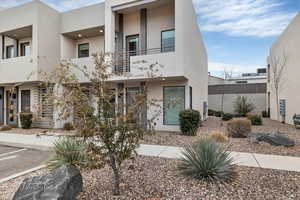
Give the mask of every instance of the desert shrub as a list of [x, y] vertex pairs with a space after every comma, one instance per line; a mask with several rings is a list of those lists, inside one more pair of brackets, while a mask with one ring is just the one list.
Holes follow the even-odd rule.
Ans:
[[264, 118], [268, 118], [269, 116], [268, 112], [266, 111], [262, 111], [262, 117]]
[[223, 113], [222, 120], [224, 121], [228, 121], [232, 119], [233, 117], [233, 115], [229, 113], [225, 113], [224, 115]]
[[225, 114], [221, 111], [216, 111], [215, 114], [216, 117], [222, 117], [223, 114]]
[[218, 142], [222, 142], [220, 143], [226, 142], [228, 141], [228, 137], [223, 133], [219, 131], [213, 131], [209, 133], [209, 138], [210, 138]]
[[189, 109], [191, 110], [185, 110], [181, 112], [180, 113], [179, 115], [180, 129], [183, 135], [194, 136], [197, 134], [197, 131], [201, 124], [201, 116], [199, 111], [193, 110]]
[[71, 137], [63, 137], [54, 143], [54, 148], [55, 154], [53, 158], [48, 162], [48, 167], [51, 169], [55, 169], [65, 165], [83, 166], [85, 164], [87, 157], [86, 148], [86, 144], [83, 140], [79, 140]]
[[249, 115], [247, 118], [250, 120], [252, 125], [254, 125], [258, 126], [263, 124], [262, 117], [259, 115]]
[[63, 129], [67, 131], [69, 131], [74, 130], [74, 126], [73, 123], [69, 122], [65, 123], [64, 124]]
[[211, 110], [213, 109], [208, 109], [208, 116], [215, 116], [215, 112], [217, 111]]
[[13, 128], [9, 125], [2, 125], [4, 126], [0, 126], [0, 131], [8, 131], [12, 129]]
[[30, 129], [32, 125], [33, 114], [29, 112], [21, 112], [20, 115], [20, 119], [22, 128], [25, 129]]
[[219, 181], [231, 181], [235, 178], [236, 174], [235, 168], [234, 161], [230, 154], [224, 146], [211, 139], [207, 138], [203, 138], [198, 141], [192, 144], [185, 146], [183, 152], [182, 151], [183, 156], [180, 163], [179, 162], [178, 168], [182, 174], [198, 179], [203, 180], [210, 182]]
[[246, 119], [236, 118], [238, 119], [233, 119], [227, 123], [227, 133], [229, 137], [238, 138], [246, 138], [251, 131], [251, 124], [250, 120]]
[[248, 102], [247, 98], [243, 96], [239, 96], [234, 103], [234, 111], [239, 114], [240, 114], [244, 117], [249, 113], [253, 111], [254, 107], [254, 105], [253, 104]]

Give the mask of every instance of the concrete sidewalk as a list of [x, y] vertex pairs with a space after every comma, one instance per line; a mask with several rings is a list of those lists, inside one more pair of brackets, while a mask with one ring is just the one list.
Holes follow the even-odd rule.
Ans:
[[[282, 170], [300, 172], [300, 157], [293, 157], [272, 155], [268, 155], [252, 153], [231, 152], [231, 156], [235, 159], [237, 165], [244, 166], [253, 167]], [[9, 134], [6, 133], [0, 133], [0, 144], [5, 145], [17, 147], [28, 148], [42, 150], [52, 150], [54, 141], [58, 139], [58, 134], [51, 134], [50, 136], [46, 136], [36, 137], [36, 135]], [[137, 150], [139, 155], [148, 156], [152, 156], [166, 158], [177, 159], [181, 157], [182, 148], [169, 146], [151, 145], [142, 144]]]

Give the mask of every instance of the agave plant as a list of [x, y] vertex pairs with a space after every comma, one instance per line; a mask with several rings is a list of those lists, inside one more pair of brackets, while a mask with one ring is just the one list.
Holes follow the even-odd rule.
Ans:
[[60, 167], [63, 165], [70, 165], [79, 166], [83, 165], [86, 161], [87, 156], [86, 149], [86, 145], [85, 141], [77, 139], [70, 137], [63, 137], [54, 143], [54, 148], [55, 154], [53, 158], [48, 162], [48, 167], [51, 169], [55, 169]]
[[230, 154], [224, 146], [209, 138], [204, 137], [198, 141], [192, 144], [185, 146], [183, 152], [182, 151], [183, 156], [180, 163], [178, 167], [182, 174], [198, 179], [203, 180], [210, 182], [219, 181], [224, 182], [231, 181], [235, 178], [236, 174], [235, 168], [234, 161]]

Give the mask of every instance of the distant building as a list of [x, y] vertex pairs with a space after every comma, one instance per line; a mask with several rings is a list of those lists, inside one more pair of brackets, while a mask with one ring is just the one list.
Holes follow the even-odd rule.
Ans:
[[259, 68], [256, 73], [244, 73], [240, 76], [231, 78], [226, 80], [222, 78], [209, 75], [208, 80], [208, 108], [214, 110], [218, 111], [222, 111], [226, 113], [234, 113], [234, 103], [238, 96], [243, 96], [247, 97], [248, 101], [252, 103], [255, 107], [253, 113], [259, 114], [266, 109], [267, 105], [267, 72], [266, 68]]

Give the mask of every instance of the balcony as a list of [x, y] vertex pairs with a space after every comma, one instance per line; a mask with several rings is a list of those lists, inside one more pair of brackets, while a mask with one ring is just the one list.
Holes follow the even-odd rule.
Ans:
[[32, 26], [24, 27], [0, 33], [1, 37], [1, 45], [0, 49], [1, 53], [0, 68], [0, 83], [11, 83], [33, 81], [37, 81], [37, 76], [38, 64], [37, 57], [34, 58], [32, 51], [33, 51], [33, 47]]
[[37, 81], [37, 72], [38, 68], [37, 65], [37, 61], [30, 56], [26, 56], [22, 57], [16, 57], [8, 59], [0, 60], [0, 84], [3, 83], [14, 83], [32, 81]]
[[[120, 80], [126, 77], [133, 79], [139, 79], [159, 77], [177, 77], [183, 75], [183, 71], [176, 63], [176, 58], [175, 47], [170, 47], [166, 48], [158, 48], [150, 49], [139, 51], [126, 51], [121, 53], [117, 52], [115, 55], [115, 66], [113, 71], [116, 75], [113, 80]], [[152, 68], [151, 70], [151, 66], [155, 66]]]

